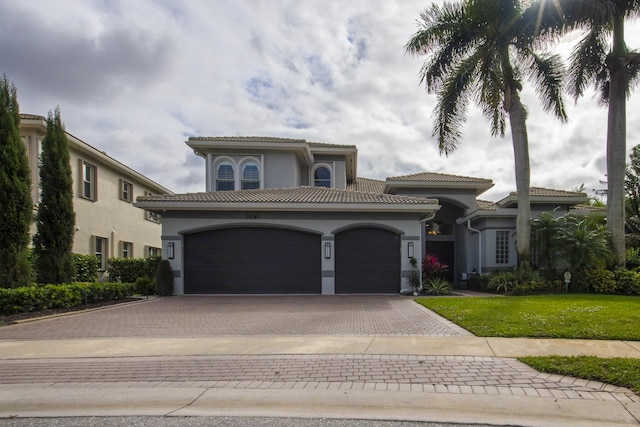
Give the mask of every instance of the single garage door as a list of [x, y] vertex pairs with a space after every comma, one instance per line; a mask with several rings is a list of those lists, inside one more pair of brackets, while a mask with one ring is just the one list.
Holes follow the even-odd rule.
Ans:
[[400, 251], [400, 236], [390, 231], [376, 228], [355, 228], [336, 234], [335, 239], [335, 279], [336, 293], [398, 293], [400, 289], [401, 266]]
[[321, 293], [321, 248], [319, 235], [291, 230], [275, 228], [226, 228], [185, 235], [184, 247], [185, 294], [258, 294]]

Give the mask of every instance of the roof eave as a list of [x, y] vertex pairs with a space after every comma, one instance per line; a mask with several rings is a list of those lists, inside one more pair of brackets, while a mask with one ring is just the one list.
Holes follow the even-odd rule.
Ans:
[[289, 212], [293, 211], [300, 212], [388, 212], [423, 213], [435, 212], [440, 209], [440, 205], [436, 203], [430, 204], [390, 204], [368, 203], [284, 203], [280, 204], [258, 203], [198, 202], [174, 202], [170, 203], [141, 201], [134, 203], [134, 206], [147, 210], [160, 212], [167, 211], [258, 211], [278, 212], [282, 211]]
[[470, 182], [431, 181], [385, 181], [385, 192], [389, 193], [391, 189], [404, 188], [417, 188], [440, 189], [464, 189], [462, 190], [472, 189], [476, 191], [476, 195], [479, 195], [485, 192], [494, 186], [493, 182], [486, 183]]
[[184, 142], [193, 149], [196, 154], [202, 157], [206, 157], [206, 152], [216, 148], [243, 150], [263, 150], [286, 151], [296, 151], [300, 152], [302, 157], [308, 165], [313, 165], [313, 154], [306, 142], [298, 142], [285, 144], [272, 142], [245, 142], [239, 143], [236, 141], [223, 141], [199, 140], [188, 140]]

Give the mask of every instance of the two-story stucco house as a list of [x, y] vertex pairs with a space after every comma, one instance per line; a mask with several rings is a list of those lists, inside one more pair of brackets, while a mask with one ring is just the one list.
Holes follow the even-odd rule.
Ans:
[[[100, 258], [102, 271], [106, 266], [106, 260], [111, 257], [143, 257], [161, 255], [161, 230], [160, 217], [156, 212], [144, 211], [132, 205], [137, 196], [159, 194], [174, 194], [169, 190], [67, 132], [73, 183], [73, 200], [76, 222], [73, 251], [80, 254], [94, 254]], [[32, 182], [32, 198], [36, 209], [40, 194], [39, 161], [42, 140], [46, 133], [46, 120], [43, 116], [22, 114], [21, 119], [21, 136], [27, 150]]]
[[[517, 200], [513, 194], [496, 203], [477, 200], [478, 196], [493, 186], [492, 180], [428, 172], [388, 178], [384, 181], [357, 177], [357, 148], [353, 145], [339, 145], [310, 142], [305, 140], [264, 137], [192, 137], [186, 142], [206, 163], [206, 193], [140, 196], [135, 205], [162, 215], [163, 257], [169, 259], [174, 270], [176, 294], [285, 294], [396, 293], [409, 287], [407, 279], [411, 274], [410, 260], [431, 252], [449, 265], [449, 279], [457, 283], [464, 274], [473, 271], [484, 272], [516, 265], [515, 231]], [[567, 212], [574, 206], [588, 201], [587, 194], [534, 188], [531, 193], [533, 215], [544, 211]]]

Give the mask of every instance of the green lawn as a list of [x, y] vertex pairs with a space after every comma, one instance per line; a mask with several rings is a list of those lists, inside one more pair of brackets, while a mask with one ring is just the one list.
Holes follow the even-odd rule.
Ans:
[[[640, 340], [640, 297], [601, 295], [584, 295], [571, 294], [512, 297], [493, 297], [479, 298], [465, 297], [417, 298], [417, 302], [479, 336], [492, 337], [543, 337], [581, 339]], [[518, 359], [539, 371], [571, 376], [608, 383], [632, 389], [635, 393], [640, 393], [640, 359], [622, 358], [600, 358], [592, 356], [564, 357], [558, 356], [542, 357], [523, 357]]]
[[417, 302], [468, 330], [477, 336], [492, 337], [541, 337], [583, 339], [640, 340], [640, 297], [580, 294], [565, 294], [511, 297], [464, 297], [418, 298]]
[[543, 372], [577, 377], [606, 383], [629, 388], [636, 393], [640, 393], [640, 360], [627, 358], [600, 358], [592, 356], [579, 356], [573, 357], [549, 356], [547, 357], [522, 357], [518, 359], [525, 363], [538, 371]]

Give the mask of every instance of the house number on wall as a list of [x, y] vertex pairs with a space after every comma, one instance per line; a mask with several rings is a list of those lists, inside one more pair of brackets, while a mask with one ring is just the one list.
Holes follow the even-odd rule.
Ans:
[[246, 214], [246, 219], [253, 220], [259, 219], [259, 215], [254, 213], [249, 213], [251, 214]]

